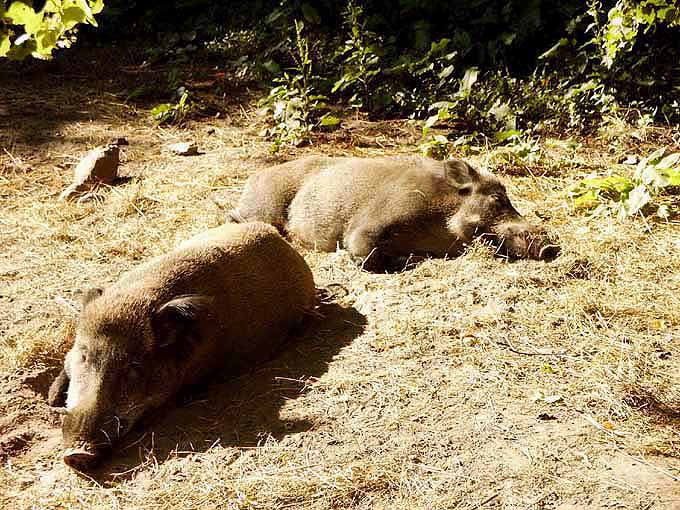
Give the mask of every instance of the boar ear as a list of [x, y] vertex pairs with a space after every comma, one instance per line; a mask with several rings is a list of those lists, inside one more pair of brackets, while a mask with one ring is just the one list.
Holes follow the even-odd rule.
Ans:
[[444, 162], [446, 177], [451, 184], [456, 187], [461, 187], [472, 182], [475, 178], [477, 174], [476, 170], [462, 160], [452, 159]]
[[154, 338], [154, 345], [149, 347], [153, 350], [164, 349], [179, 343], [189, 344], [194, 342], [198, 335], [198, 321], [209, 313], [212, 298], [208, 296], [196, 295], [187, 295], [177, 297], [160, 306], [152, 315], [151, 322]]
[[83, 307], [84, 307], [92, 301], [97, 298], [101, 296], [103, 292], [103, 288], [90, 288], [83, 293], [81, 300]]

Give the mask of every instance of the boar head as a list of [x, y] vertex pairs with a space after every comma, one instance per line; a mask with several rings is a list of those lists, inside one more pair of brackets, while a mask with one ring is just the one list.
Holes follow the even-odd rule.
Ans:
[[193, 295], [177, 297], [159, 304], [147, 299], [137, 300], [96, 289], [86, 293], [83, 310], [79, 319], [74, 344], [66, 356], [63, 371], [53, 383], [49, 393], [49, 405], [64, 407], [62, 428], [64, 448], [63, 460], [68, 466], [81, 471], [93, 468], [120, 438], [125, 435], [146, 411], [159, 406], [175, 395], [185, 378], [192, 352], [200, 341], [198, 323], [201, 316], [206, 314], [211, 298]]
[[513, 258], [526, 258], [550, 260], [556, 257], [560, 250], [543, 228], [529, 222], [513, 207], [501, 182], [490, 173], [477, 170], [461, 160], [450, 160], [445, 163], [447, 179], [454, 189], [447, 223], [449, 229], [457, 238], [466, 243], [475, 238], [480, 238], [492, 244], [499, 254]]

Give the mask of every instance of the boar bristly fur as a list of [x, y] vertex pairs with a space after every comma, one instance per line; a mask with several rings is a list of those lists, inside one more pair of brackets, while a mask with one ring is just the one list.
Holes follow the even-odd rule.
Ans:
[[237, 373], [271, 357], [315, 303], [316, 295], [312, 274], [304, 260], [271, 226], [259, 222], [240, 225], [231, 224], [210, 230], [182, 244], [173, 252], [151, 260], [126, 274], [110, 287], [88, 293], [78, 322], [74, 344], [66, 357], [63, 371], [55, 381], [50, 392], [50, 404], [66, 406], [63, 428], [66, 464], [78, 469], [87, 469], [147, 411], [168, 401], [182, 386], [196, 384], [218, 370], [223, 374]]
[[237, 207], [229, 216], [236, 221], [260, 220], [270, 223], [307, 246], [323, 251], [334, 251], [338, 246], [347, 249], [351, 255], [363, 261], [365, 269], [380, 270], [390, 261], [415, 254], [440, 257], [459, 254], [472, 239], [481, 237], [494, 244], [499, 253], [516, 258], [549, 258], [559, 251], [542, 228], [529, 223], [513, 207], [501, 182], [490, 173], [476, 169], [461, 160], [437, 161], [419, 157], [363, 158], [332, 158], [313, 156], [267, 169], [252, 176], [247, 183]]

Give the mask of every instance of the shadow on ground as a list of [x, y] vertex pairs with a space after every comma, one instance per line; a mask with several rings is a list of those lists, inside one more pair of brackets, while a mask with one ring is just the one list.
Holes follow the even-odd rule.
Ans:
[[86, 47], [73, 48], [66, 52], [59, 52], [51, 61], [0, 61], [2, 100], [0, 107], [0, 122], [8, 128], [0, 131], [0, 147], [25, 158], [35, 153], [37, 147], [55, 142], [68, 142], [87, 149], [92, 143], [91, 137], [82, 138], [64, 130], [69, 126], [94, 122], [100, 123], [103, 131], [96, 141], [103, 144], [113, 137], [120, 136], [126, 121], [141, 116], [151, 118], [146, 111], [161, 103], [177, 101], [177, 88], [181, 85], [189, 91], [193, 107], [190, 118], [198, 118], [223, 113], [248, 101], [252, 93], [248, 88], [250, 84], [214, 71], [219, 57], [206, 52], [196, 54], [190, 63], [148, 62], [145, 53], [131, 44], [127, 47], [119, 46], [106, 48]]
[[215, 445], [242, 447], [255, 446], [269, 436], [279, 439], [287, 435], [311, 429], [313, 423], [307, 420], [283, 421], [279, 418], [279, 410], [286, 401], [299, 397], [304, 391], [305, 382], [323, 375], [336, 355], [363, 332], [367, 319], [354, 308], [333, 304], [323, 304], [318, 311], [322, 315], [313, 318], [305, 328], [300, 339], [291, 344], [281, 355], [250, 373], [225, 382], [211, 384], [199, 393], [180, 397], [178, 405], [157, 411], [135, 427], [114, 452], [112, 457], [88, 475], [102, 483], [132, 476], [152, 456], [159, 464], [171, 457], [180, 456], [195, 452], [205, 452]]

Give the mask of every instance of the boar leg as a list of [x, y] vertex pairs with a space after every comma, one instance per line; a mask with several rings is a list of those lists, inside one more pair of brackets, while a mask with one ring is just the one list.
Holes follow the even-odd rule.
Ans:
[[426, 254], [444, 255], [450, 242], [446, 235], [426, 227], [432, 224], [437, 224], [437, 218], [424, 217], [413, 210], [417, 205], [406, 200], [396, 203], [394, 208], [400, 210], [400, 215], [395, 217], [393, 210], [383, 210], [373, 207], [359, 216], [363, 219], [351, 223], [344, 240], [344, 245], [352, 257], [361, 260], [362, 269], [373, 272], [393, 272], [402, 270], [410, 263], [423, 258]]
[[384, 223], [380, 224], [373, 223], [365, 225], [352, 229], [345, 238], [345, 247], [358, 265], [363, 269], [370, 272], [397, 272], [403, 270], [408, 264], [412, 253], [403, 251], [393, 238], [399, 235], [397, 225]]
[[64, 368], [63, 368], [51, 385], [48, 392], [48, 404], [52, 407], [64, 407], [66, 404], [66, 400], [69, 383], [69, 378]]

